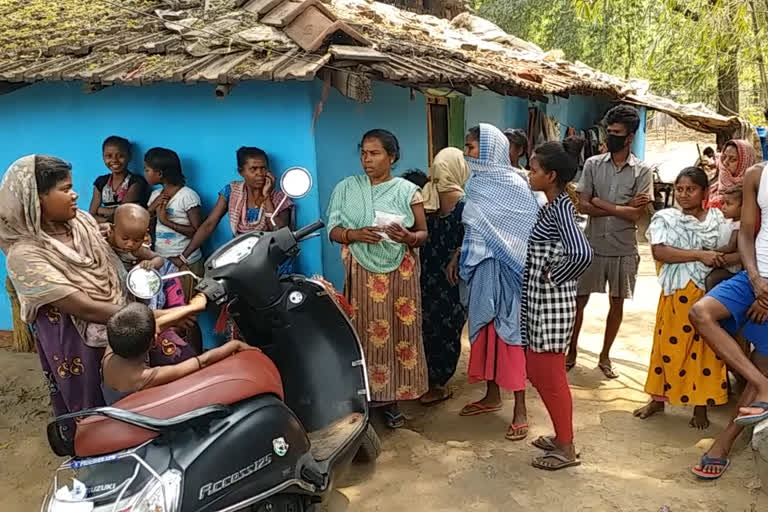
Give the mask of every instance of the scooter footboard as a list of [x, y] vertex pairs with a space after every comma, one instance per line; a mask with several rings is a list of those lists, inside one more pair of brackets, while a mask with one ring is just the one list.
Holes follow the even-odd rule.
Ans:
[[364, 357], [354, 329], [324, 286], [300, 276], [292, 276], [281, 283], [284, 289], [283, 302], [274, 311], [275, 319], [268, 335], [268, 342], [264, 342], [264, 332], [257, 317], [246, 310], [239, 311], [237, 317], [238, 326], [247, 336], [252, 333], [256, 342], [275, 364], [279, 370], [283, 383], [286, 404], [295, 412], [308, 432], [323, 429], [353, 413], [367, 414], [367, 386]]

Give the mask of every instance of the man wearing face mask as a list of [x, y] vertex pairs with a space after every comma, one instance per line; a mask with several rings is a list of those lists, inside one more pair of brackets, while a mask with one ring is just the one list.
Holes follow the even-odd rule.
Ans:
[[607, 319], [602, 351], [597, 365], [608, 379], [619, 377], [612, 366], [609, 353], [622, 322], [624, 300], [633, 296], [639, 260], [636, 236], [638, 220], [647, 212], [653, 196], [653, 176], [651, 167], [631, 153], [631, 145], [640, 123], [638, 111], [631, 106], [620, 105], [611, 109], [605, 116], [608, 153], [592, 157], [586, 161], [577, 189], [579, 193], [579, 212], [589, 216], [586, 234], [594, 253], [590, 267], [582, 276], [578, 284], [577, 316], [565, 368], [569, 370], [576, 364], [578, 338], [582, 323], [584, 309], [591, 293], [605, 293], [607, 287], [609, 292], [610, 308]]

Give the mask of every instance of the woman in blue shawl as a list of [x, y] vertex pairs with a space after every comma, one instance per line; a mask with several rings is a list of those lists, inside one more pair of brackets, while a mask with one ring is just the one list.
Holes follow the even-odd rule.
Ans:
[[471, 350], [468, 374], [470, 382], [487, 381], [486, 396], [480, 401], [467, 404], [459, 414], [469, 416], [499, 411], [502, 407], [500, 388], [515, 392], [514, 416], [506, 435], [507, 439], [515, 441], [524, 439], [528, 433], [527, 415], [524, 392], [526, 379], [524, 351], [520, 328], [520, 306], [528, 238], [537, 216], [538, 204], [527, 182], [510, 165], [508, 140], [500, 130], [488, 124], [470, 129], [466, 139], [465, 152], [471, 173], [466, 189], [466, 202], [462, 221], [466, 225], [459, 266], [460, 277], [466, 285], [463, 299], [468, 309]]

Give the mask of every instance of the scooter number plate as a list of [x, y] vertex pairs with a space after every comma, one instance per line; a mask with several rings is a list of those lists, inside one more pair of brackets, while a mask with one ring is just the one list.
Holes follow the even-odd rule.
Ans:
[[89, 501], [70, 502], [66, 502], [54, 501], [51, 508], [51, 512], [92, 512], [94, 508], [94, 503]]

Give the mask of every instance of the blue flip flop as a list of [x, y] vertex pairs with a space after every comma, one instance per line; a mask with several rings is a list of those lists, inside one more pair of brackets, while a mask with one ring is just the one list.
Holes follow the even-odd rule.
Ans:
[[[694, 475], [700, 479], [705, 480], [714, 480], [718, 479], [723, 475], [730, 465], [730, 459], [726, 458], [718, 458], [710, 457], [706, 454], [704, 454], [701, 459], [699, 467], [694, 466], [691, 470]], [[703, 471], [706, 466], [718, 466], [722, 468], [719, 473], [707, 473]]]
[[386, 420], [386, 425], [391, 429], [397, 429], [402, 428], [405, 424], [405, 416], [399, 411], [395, 412], [388, 410], [384, 412]]
[[764, 420], [768, 419], [768, 402], [756, 401], [751, 403], [748, 407], [751, 408], [758, 408], [763, 409], [762, 413], [754, 415], [750, 415], [740, 416], [734, 419], [734, 423], [739, 426], [748, 426], [756, 424]]

